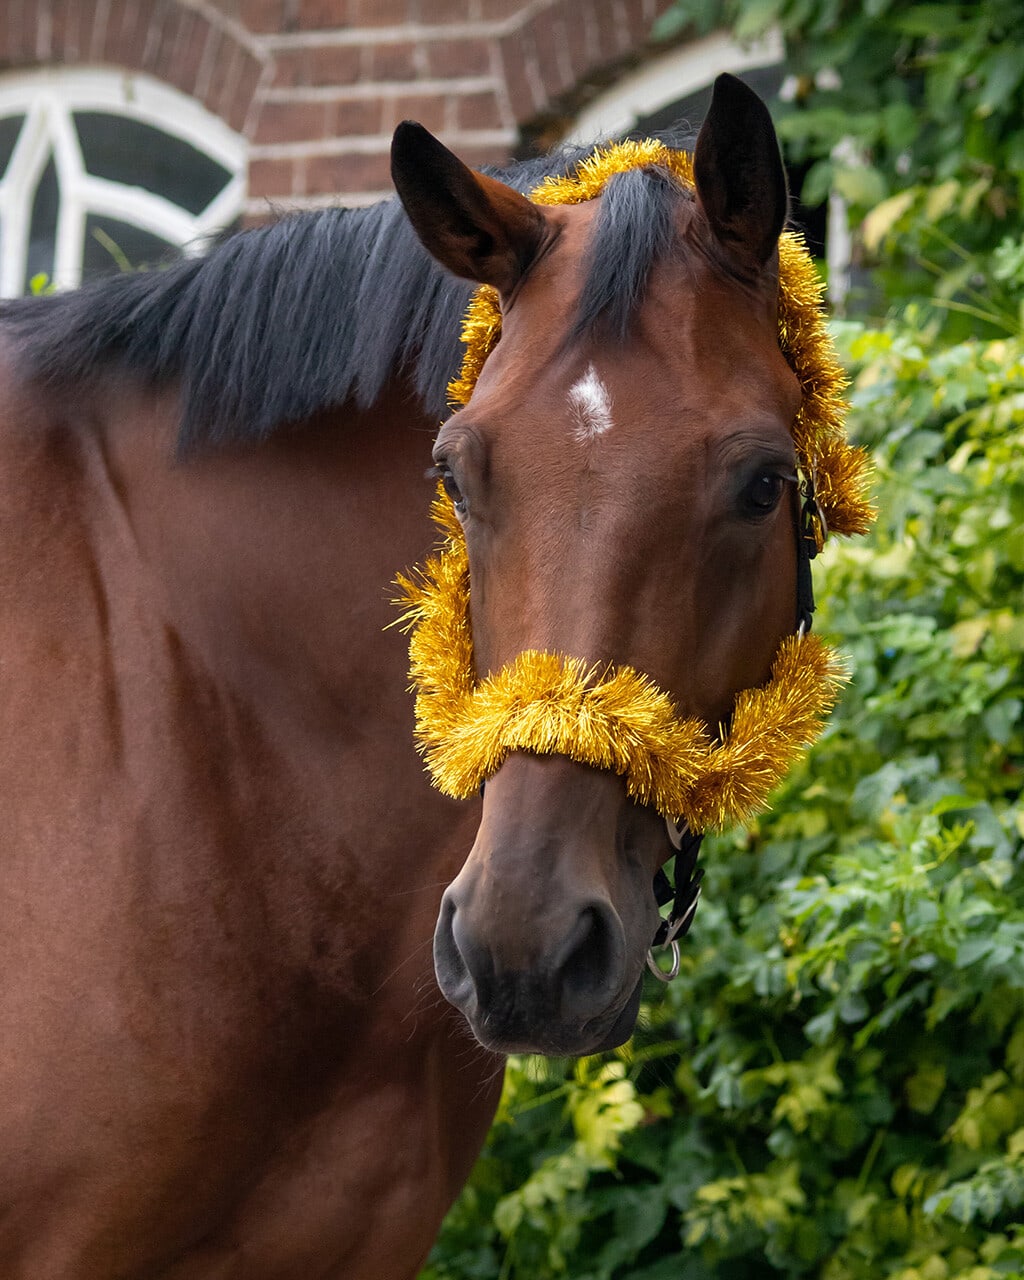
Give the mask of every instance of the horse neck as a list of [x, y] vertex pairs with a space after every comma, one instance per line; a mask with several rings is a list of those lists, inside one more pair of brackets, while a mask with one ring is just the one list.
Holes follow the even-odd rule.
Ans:
[[381, 634], [395, 619], [390, 584], [395, 572], [420, 556], [431, 540], [428, 516], [430, 489], [423, 476], [429, 462], [430, 423], [399, 393], [366, 411], [334, 410], [265, 441], [208, 449], [183, 460], [174, 457], [175, 411], [171, 398], [108, 417], [99, 435], [103, 467], [109, 477], [109, 495], [124, 515], [124, 528], [158, 585], [168, 622], [211, 676], [254, 703], [276, 700], [310, 727], [333, 720], [371, 673], [401, 671], [395, 689], [404, 686], [405, 646], [400, 636]]
[[[422, 964], [440, 890], [460, 864], [472, 819], [430, 790], [414, 747], [406, 639], [396, 627], [391, 584], [395, 572], [421, 559], [436, 538], [429, 521], [431, 486], [426, 480], [433, 426], [399, 393], [364, 413], [336, 411], [263, 442], [207, 451], [192, 459], [175, 462], [176, 403], [124, 393], [104, 401], [115, 406], [97, 431], [90, 466], [101, 509], [92, 539], [102, 571], [145, 617], [146, 638], [135, 643], [155, 670], [156, 695], [136, 718], [160, 721], [167, 739], [178, 739], [175, 769], [189, 774], [210, 809], [209, 824], [231, 823], [231, 840], [266, 883], [282, 884], [267, 910], [290, 912], [277, 929], [287, 947], [306, 948], [312, 929], [294, 935], [293, 917], [347, 918], [346, 954], [375, 952], [370, 964], [395, 964], [408, 946]], [[383, 957], [378, 944], [380, 921], [392, 918], [390, 952]], [[358, 925], [350, 922], [352, 902], [363, 904]], [[233, 874], [218, 863], [214, 876]]]

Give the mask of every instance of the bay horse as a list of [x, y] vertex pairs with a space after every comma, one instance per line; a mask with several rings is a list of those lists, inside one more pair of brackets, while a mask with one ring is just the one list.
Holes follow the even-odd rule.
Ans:
[[738, 80], [722, 77], [696, 146], [694, 193], [649, 170], [624, 174], [592, 203], [544, 209], [519, 192], [580, 158], [565, 154], [521, 165], [502, 180], [473, 173], [418, 125], [399, 129], [393, 157], [400, 202], [300, 215], [232, 237], [199, 259], [4, 306], [0, 320], [0, 701], [4, 731], [0, 857], [0, 1272], [6, 1280], [411, 1280], [484, 1140], [509, 1050], [586, 1054], [629, 1037], [657, 911], [651, 881], [670, 850], [659, 815], [629, 798], [618, 776], [554, 756], [514, 753], [475, 802], [455, 803], [431, 788], [414, 744], [405, 641], [394, 627], [393, 576], [430, 549], [431, 448], [459, 356], [458, 326], [474, 281], [500, 291], [504, 331], [470, 404], [443, 426], [433, 461], [466, 524], [473, 575], [473, 640], [481, 672], [532, 646], [633, 664], [711, 725], [728, 719], [736, 692], [764, 681], [780, 640], [793, 630], [796, 589], [792, 423], [801, 395], [778, 345], [776, 248], [788, 196], [768, 112]]

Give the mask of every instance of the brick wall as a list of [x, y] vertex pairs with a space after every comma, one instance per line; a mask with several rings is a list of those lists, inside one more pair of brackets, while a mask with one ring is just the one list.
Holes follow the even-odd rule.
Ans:
[[4, 0], [0, 32], [0, 70], [52, 64], [113, 65], [149, 72], [196, 98], [250, 140], [249, 219], [258, 220], [273, 207], [311, 207], [332, 201], [365, 202], [388, 192], [388, 146], [392, 129], [403, 118], [420, 119], [471, 164], [501, 163], [510, 157], [524, 133], [540, 134], [617, 69], [640, 58], [653, 21], [671, 0]]

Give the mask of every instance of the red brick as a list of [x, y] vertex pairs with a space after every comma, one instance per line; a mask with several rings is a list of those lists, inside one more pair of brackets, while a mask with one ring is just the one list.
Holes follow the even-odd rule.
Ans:
[[52, 0], [35, 0], [28, 10], [27, 17], [29, 28], [25, 34], [26, 42], [30, 45], [31, 53], [34, 59], [45, 62], [52, 60]]
[[554, 13], [549, 9], [538, 14], [523, 34], [524, 47], [527, 58], [532, 58], [538, 70], [549, 101], [557, 97], [570, 86], [563, 71], [564, 59], [559, 57], [559, 44], [565, 41], [564, 32], [556, 21]]
[[177, 31], [173, 35], [174, 42], [169, 60], [163, 73], [165, 78], [184, 92], [191, 95], [195, 88], [198, 73], [211, 28], [207, 20], [195, 12], [181, 9], [178, 15]]
[[621, 53], [620, 34], [615, 9], [615, 0], [591, 0], [595, 16], [600, 62], [603, 65], [615, 60]]
[[82, 54], [83, 60], [97, 61], [101, 59], [111, 16], [106, 6], [98, 0], [94, 0], [89, 6], [91, 13], [87, 15], [82, 27]]
[[356, 83], [360, 77], [363, 47], [359, 45], [325, 45], [309, 49], [283, 50], [275, 54], [274, 61], [275, 68], [274, 85], [280, 87], [290, 87], [344, 85]]
[[582, 31], [586, 53], [586, 64], [589, 69], [601, 64], [602, 56], [600, 42], [600, 32], [596, 9], [597, 5], [603, 3], [603, 0], [578, 0], [576, 8], [576, 19]]
[[473, 7], [469, 0], [419, 0], [418, 8], [420, 21], [428, 25], [436, 24], [444, 26], [456, 23], [463, 23], [470, 20]]
[[485, 20], [500, 20], [516, 16], [524, 9], [523, 0], [481, 0], [481, 18]]
[[266, 159], [257, 158], [252, 161], [249, 167], [249, 193], [252, 198], [266, 197], [272, 199], [296, 195], [296, 181], [295, 164], [294, 160]]
[[404, 94], [396, 95], [388, 99], [384, 113], [383, 130], [390, 134], [400, 121], [413, 119], [434, 133], [442, 131], [446, 128], [446, 94]]
[[164, 22], [159, 45], [152, 58], [152, 65], [162, 79], [180, 86], [186, 45], [196, 16], [175, 5], [171, 10]]
[[153, 4], [146, 6], [148, 10], [148, 20], [140, 23], [142, 37], [141, 66], [153, 71], [157, 76], [162, 75], [163, 68], [160, 56], [166, 30], [174, 25], [174, 5], [165, 0], [156, 0]]
[[570, 9], [567, 16], [564, 26], [568, 59], [576, 84], [582, 79], [590, 69], [590, 60], [587, 45], [585, 24], [580, 20], [578, 13]]
[[351, 22], [353, 26], [366, 27], [392, 26], [415, 20], [416, 14], [412, 11], [416, 6], [408, 0], [349, 0]]
[[100, 6], [97, 6], [97, 20], [93, 38], [94, 58], [99, 61], [106, 61], [116, 65], [122, 58], [122, 25], [125, 19], [125, 11], [121, 0], [111, 0], [103, 23]]
[[62, 4], [56, 4], [54, 8], [53, 58], [74, 62], [87, 61], [90, 57], [90, 45], [95, 18], [96, 0], [63, 0]]
[[307, 193], [313, 195], [353, 193], [389, 190], [391, 186], [389, 156], [385, 150], [379, 153], [367, 154], [349, 152], [338, 154], [314, 156], [308, 158], [306, 168]]
[[0, 65], [20, 66], [34, 59], [35, 29], [35, 5], [28, 0], [7, 0], [0, 26]]
[[203, 49], [198, 69], [196, 96], [200, 96], [204, 104], [208, 106], [218, 95], [220, 84], [220, 77], [224, 68], [229, 42], [220, 29], [211, 25], [206, 44]]
[[325, 135], [326, 115], [325, 104], [321, 102], [286, 102], [273, 101], [265, 103], [262, 107], [255, 140], [262, 145], [312, 140], [321, 138]]
[[455, 40], [432, 40], [426, 43], [425, 48], [429, 76], [437, 78], [453, 78], [486, 75], [490, 73], [492, 44], [487, 40], [475, 37]]
[[[296, 14], [295, 23], [301, 30], [334, 30], [353, 26], [352, 10], [356, 0], [291, 0], [291, 11]], [[291, 26], [286, 13], [285, 26]]]
[[374, 81], [403, 81], [416, 79], [419, 45], [410, 41], [398, 41], [396, 42], [382, 42], [373, 46], [369, 51], [370, 69], [366, 79]]
[[256, 34], [282, 32], [285, 28], [285, 7], [284, 0], [239, 0], [238, 19], [246, 29]]
[[542, 104], [536, 100], [532, 85], [526, 70], [526, 57], [522, 41], [517, 34], [501, 39], [499, 44], [500, 62], [504, 71], [504, 78], [516, 123], [522, 123], [534, 116], [541, 108]]
[[613, 13], [615, 18], [618, 41], [619, 53], [627, 53], [633, 48], [628, 10], [625, 0], [613, 0]]
[[310, 50], [310, 77], [312, 85], [339, 85], [352, 84], [359, 81], [364, 50], [362, 46], [349, 45], [345, 46], [328, 46]]
[[628, 26], [630, 48], [634, 50], [639, 49], [647, 40], [654, 17], [653, 8], [649, 0], [625, 0], [625, 7]]
[[142, 67], [151, 6], [128, 3], [123, 0], [114, 0], [110, 7], [104, 44], [104, 53], [107, 60], [113, 64], [137, 68]]
[[457, 128], [461, 131], [485, 129], [490, 130], [501, 128], [505, 124], [501, 107], [496, 94], [492, 91], [482, 91], [459, 95], [455, 99]]
[[204, 105], [215, 115], [223, 117], [229, 112], [242, 68], [241, 60], [242, 52], [236, 42], [220, 33], [221, 37], [214, 52], [213, 69], [204, 99]]
[[254, 96], [261, 80], [262, 68], [258, 60], [245, 53], [242, 70], [235, 87], [231, 101], [223, 117], [230, 127], [239, 132], [243, 132], [249, 118]]
[[377, 135], [381, 132], [383, 112], [382, 103], [378, 97], [362, 99], [338, 99], [326, 104], [326, 128], [328, 135], [338, 137]]
[[69, 0], [50, 0], [51, 26], [51, 49], [50, 56], [54, 61], [65, 62], [72, 62], [76, 60], [77, 50], [77, 22], [70, 8]]
[[304, 87], [310, 84], [309, 56], [311, 51], [306, 49], [282, 50], [275, 53], [273, 63], [274, 68], [273, 83], [274, 88], [287, 88]]

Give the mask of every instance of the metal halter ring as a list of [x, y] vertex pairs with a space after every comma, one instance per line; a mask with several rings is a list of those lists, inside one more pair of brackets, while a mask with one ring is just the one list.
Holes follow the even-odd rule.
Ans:
[[651, 973], [662, 982], [667, 983], [674, 979], [680, 972], [680, 949], [677, 939], [672, 939], [667, 945], [671, 952], [672, 962], [669, 970], [663, 970], [656, 960], [653, 948], [648, 949], [646, 960], [647, 966]]

